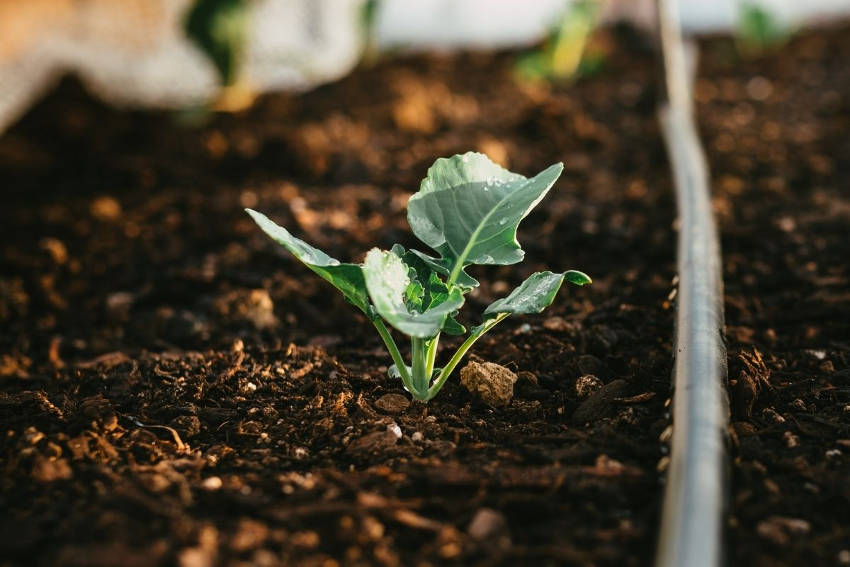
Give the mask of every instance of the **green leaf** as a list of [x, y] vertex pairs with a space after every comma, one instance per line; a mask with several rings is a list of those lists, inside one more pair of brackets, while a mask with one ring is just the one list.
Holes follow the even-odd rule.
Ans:
[[456, 336], [465, 334], [467, 330], [465, 326], [456, 321], [454, 318], [456, 314], [451, 314], [445, 321], [442, 328], [442, 332], [447, 334]]
[[[449, 259], [437, 259], [414, 249], [408, 251], [408, 255], [414, 255], [425, 265], [437, 273], [449, 277], [453, 262]], [[461, 269], [455, 281], [456, 284], [468, 290], [475, 288], [479, 286], [479, 282], [470, 276], [462, 269]], [[407, 263], [407, 258], [404, 259]]]
[[408, 221], [414, 234], [423, 242], [440, 254], [441, 258], [430, 261], [444, 271], [448, 270], [448, 283], [463, 285], [460, 278], [464, 267], [473, 264], [489, 264], [506, 265], [520, 262], [525, 255], [516, 239], [517, 225], [546, 194], [562, 171], [563, 164], [556, 164], [530, 179], [508, 171], [494, 163], [482, 154], [470, 152], [465, 154], [436, 160], [423, 181], [418, 192], [411, 197], [408, 206]]
[[290, 234], [287, 230], [272, 221], [264, 215], [251, 209], [245, 210], [264, 232], [294, 255], [299, 260], [314, 272], [342, 292], [346, 299], [370, 317], [373, 316], [362, 269], [360, 265], [342, 263]]
[[455, 286], [441, 303], [431, 306], [423, 312], [411, 310], [405, 300], [411, 282], [409, 268], [396, 253], [384, 251], [374, 248], [367, 254], [363, 269], [367, 290], [376, 311], [382, 317], [391, 325], [405, 334], [419, 338], [431, 338], [439, 333], [447, 317], [458, 309], [465, 302], [460, 289]]
[[592, 283], [592, 279], [586, 274], [580, 271], [576, 270], [570, 270], [564, 273], [564, 277], [565, 281], [572, 283], [579, 286], [583, 286]]
[[521, 314], [540, 313], [552, 303], [560, 287], [565, 279], [578, 285], [584, 285], [592, 282], [586, 274], [572, 270], [564, 273], [538, 272], [533, 274], [507, 296], [494, 302], [483, 313], [485, 321], [502, 313], [513, 314]]
[[[400, 258], [409, 268], [408, 274], [411, 278], [411, 282], [406, 291], [406, 296], [419, 292], [420, 286], [419, 281], [426, 281], [420, 300], [418, 295], [416, 301], [407, 300], [408, 307], [415, 306], [419, 312], [435, 307], [447, 300], [450, 294], [448, 287], [438, 274], [448, 275], [448, 270], [443, 271], [441, 267], [435, 270], [432, 263], [425, 259], [433, 260], [420, 252], [413, 250], [406, 250], [399, 243], [392, 246], [391, 252]], [[466, 332], [466, 328], [454, 319], [456, 312], [449, 315], [445, 320], [442, 331], [451, 335], [461, 335]], [[461, 287], [462, 293], [478, 285], [478, 281], [472, 280], [475, 286]]]

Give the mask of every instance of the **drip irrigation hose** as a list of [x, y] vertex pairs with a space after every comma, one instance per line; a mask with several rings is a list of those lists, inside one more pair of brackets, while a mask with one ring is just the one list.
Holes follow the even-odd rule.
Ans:
[[729, 413], [725, 387], [727, 375], [726, 354], [723, 332], [724, 319], [720, 247], [711, 207], [708, 170], [695, 125], [692, 92], [694, 62], [697, 49], [683, 42], [675, 0], [658, 0], [658, 11], [667, 99], [660, 109], [660, 122], [673, 173], [679, 221], [677, 309], [675, 327], [675, 360], [673, 372], [672, 433], [659, 539], [655, 567], [718, 567], [724, 562], [723, 543], [723, 523], [727, 491], [726, 437]]

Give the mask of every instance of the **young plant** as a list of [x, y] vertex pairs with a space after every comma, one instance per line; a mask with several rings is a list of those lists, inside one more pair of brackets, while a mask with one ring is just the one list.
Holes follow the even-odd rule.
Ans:
[[[503, 169], [482, 154], [470, 152], [436, 160], [408, 204], [408, 221], [415, 236], [435, 252], [436, 256], [395, 244], [390, 251], [374, 248], [368, 252], [363, 264], [342, 263], [295, 237], [260, 213], [247, 209], [259, 227], [308, 267], [339, 290], [349, 302], [361, 310], [375, 326], [385, 343], [394, 362], [388, 374], [399, 379], [416, 400], [427, 402], [438, 393], [462, 358], [478, 339], [511, 314], [538, 313], [551, 304], [564, 280], [583, 286], [592, 281], [584, 273], [572, 270], [561, 273], [543, 272], [534, 273], [506, 297], [496, 301], [484, 310], [480, 324], [472, 328], [469, 335], [443, 367], [435, 366], [440, 334], [463, 335], [468, 330], [454, 319], [468, 293], [480, 284], [465, 271], [470, 265], [508, 265], [520, 262], [525, 255], [516, 238], [517, 226], [547, 193], [562, 171], [562, 164], [555, 164], [530, 179]], [[411, 338], [411, 364], [407, 365], [386, 324]]]
[[750, 57], [756, 57], [784, 44], [792, 34], [792, 30], [782, 23], [777, 16], [766, 7], [750, 0], [744, 0], [739, 5], [739, 16], [736, 34], [736, 43], [741, 54]]
[[581, 74], [591, 74], [602, 66], [604, 57], [597, 53], [588, 53], [587, 44], [597, 25], [600, 6], [598, 0], [574, 0], [568, 7], [548, 35], [541, 49], [526, 54], [517, 62], [516, 71], [521, 79], [537, 81], [568, 81]]

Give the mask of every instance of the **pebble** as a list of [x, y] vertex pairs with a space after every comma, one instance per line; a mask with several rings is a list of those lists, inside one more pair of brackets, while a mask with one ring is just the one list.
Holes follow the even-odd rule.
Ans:
[[604, 384], [599, 378], [592, 374], [587, 374], [577, 378], [575, 385], [575, 391], [578, 398], [583, 399], [587, 398], [592, 394], [602, 388]]
[[402, 431], [398, 424], [394, 422], [387, 425], [387, 431], [391, 433], [399, 440], [402, 436]]
[[799, 444], [799, 438], [790, 431], [785, 431], [783, 435], [783, 439], [785, 443], [787, 448], [796, 448]]
[[762, 416], [766, 419], [776, 424], [782, 424], [786, 421], [784, 417], [777, 412], [771, 408], [765, 408], [762, 412]]
[[205, 479], [201, 482], [201, 486], [206, 490], [213, 491], [219, 490], [223, 486], [223, 482], [221, 478], [217, 476], [212, 476]]
[[389, 393], [384, 395], [375, 402], [375, 408], [387, 414], [399, 414], [405, 411], [409, 407], [410, 403], [409, 399], [403, 395], [395, 393]]
[[488, 508], [480, 508], [475, 514], [468, 527], [467, 532], [472, 539], [478, 541], [489, 541], [506, 539], [509, 546], [509, 531], [507, 521], [503, 514], [495, 510]]
[[604, 385], [597, 391], [590, 395], [575, 411], [572, 418], [573, 423], [582, 424], [603, 417], [608, 414], [613, 405], [615, 399], [624, 396], [628, 388], [628, 384], [625, 380], [619, 379]]
[[364, 454], [375, 453], [387, 448], [394, 446], [397, 442], [399, 438], [394, 432], [388, 429], [381, 431], [373, 432], [365, 435], [352, 442], [347, 448], [348, 452], [356, 454]]
[[490, 362], [478, 363], [471, 360], [461, 371], [461, 384], [488, 405], [495, 407], [503, 407], [509, 404], [513, 396], [513, 389], [518, 377], [510, 370], [500, 365]]

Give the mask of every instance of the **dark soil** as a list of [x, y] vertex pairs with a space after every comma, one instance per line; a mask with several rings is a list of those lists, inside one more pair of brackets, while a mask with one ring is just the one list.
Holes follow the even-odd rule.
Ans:
[[802, 36], [776, 52], [754, 60], [738, 61], [727, 42], [709, 42], [696, 91], [703, 135], [714, 176], [715, 201], [723, 236], [732, 411], [733, 456], [730, 531], [730, 564], [763, 566], [850, 565], [850, 285], [850, 134], [850, 28], [845, 27]]
[[[246, 113], [207, 117], [110, 110], [69, 79], [0, 140], [3, 205], [0, 215], [0, 432], [0, 565], [340, 565], [515, 564], [647, 565], [653, 553], [661, 490], [658, 471], [669, 381], [674, 233], [667, 163], [656, 125], [653, 56], [633, 38], [605, 37], [606, 67], [600, 74], [565, 87], [520, 86], [512, 79], [513, 54], [415, 56], [388, 61], [306, 94], [267, 96]], [[484, 284], [470, 302], [473, 315], [535, 270], [579, 268], [593, 275], [593, 287], [565, 289], [546, 315], [508, 320], [475, 347], [473, 359], [505, 364], [521, 376], [508, 408], [490, 409], [452, 380], [430, 405], [414, 404], [385, 371], [389, 360], [374, 329], [331, 289], [263, 236], [241, 209], [255, 207], [337, 258], [359, 260], [371, 245], [411, 244], [404, 214], [406, 202], [433, 159], [474, 148], [515, 170], [530, 175], [559, 160], [567, 169], [548, 199], [520, 227], [528, 261], [520, 266], [477, 272]], [[800, 428], [826, 427], [802, 418]], [[830, 390], [825, 399], [841, 400], [840, 390]], [[775, 427], [763, 442], [782, 439]], [[587, 397], [599, 380], [607, 386]]]

